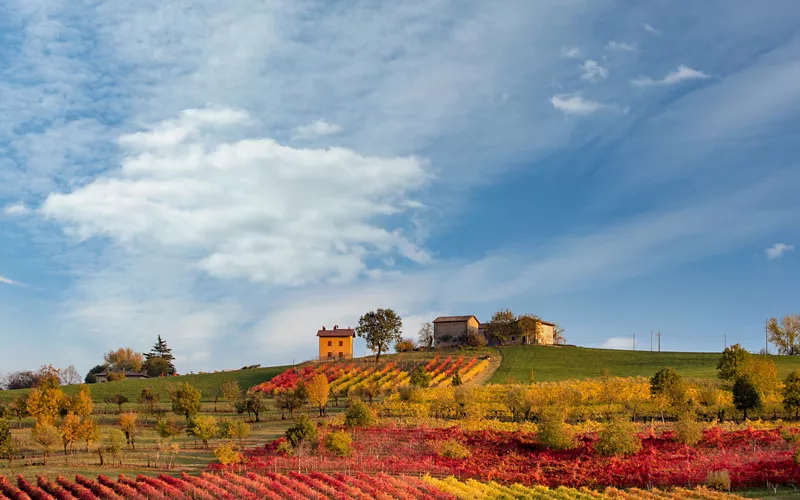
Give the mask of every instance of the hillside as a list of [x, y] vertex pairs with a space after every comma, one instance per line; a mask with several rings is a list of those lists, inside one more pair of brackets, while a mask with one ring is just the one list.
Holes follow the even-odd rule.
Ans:
[[[528, 381], [531, 368], [536, 381], [555, 381], [573, 378], [582, 379], [600, 376], [605, 367], [611, 376], [642, 376], [649, 377], [662, 368], [671, 367], [684, 376], [695, 378], [716, 378], [716, 366], [721, 353], [628, 351], [572, 347], [530, 346], [509, 346], [500, 348], [503, 359], [500, 367], [489, 381], [491, 383], [503, 383], [509, 377], [513, 377], [520, 381]], [[769, 356], [775, 363], [782, 378], [795, 369], [800, 369], [800, 357], [780, 356]]]
[[[124, 395], [131, 401], [135, 401], [143, 388], [151, 387], [160, 392], [165, 392], [168, 385], [187, 382], [197, 387], [201, 392], [203, 401], [214, 401], [215, 395], [223, 383], [231, 378], [238, 381], [243, 390], [268, 380], [285, 370], [286, 366], [262, 368], [188, 375], [169, 377], [101, 383], [91, 385], [92, 398], [96, 401], [103, 401], [104, 397], [120, 394]], [[0, 391], [0, 404], [6, 403], [28, 390], [19, 390], [17, 391]], [[71, 395], [77, 391], [77, 386], [65, 386], [63, 389], [66, 394]]]

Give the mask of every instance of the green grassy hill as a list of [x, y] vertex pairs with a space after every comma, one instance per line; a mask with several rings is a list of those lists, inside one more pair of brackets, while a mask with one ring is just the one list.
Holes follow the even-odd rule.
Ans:
[[[92, 398], [100, 403], [107, 396], [121, 394], [127, 397], [131, 402], [136, 401], [143, 388], [151, 387], [160, 392], [165, 393], [168, 385], [187, 382], [198, 388], [201, 392], [203, 401], [213, 401], [216, 393], [224, 382], [230, 379], [234, 379], [238, 381], [243, 390], [268, 380], [282, 372], [289, 367], [284, 366], [220, 372], [138, 380], [127, 380], [114, 382], [91, 384]], [[0, 391], [0, 404], [6, 403], [28, 390], [20, 390], [18, 391]], [[71, 395], [77, 391], [77, 386], [65, 386], [63, 389], [66, 394]]]
[[[500, 348], [503, 358], [501, 365], [490, 380], [490, 383], [502, 383], [509, 377], [513, 377], [520, 381], [528, 381], [530, 370], [534, 370], [535, 381], [556, 381], [574, 378], [582, 379], [600, 376], [604, 368], [613, 376], [640, 376], [651, 377], [656, 371], [669, 366], [684, 376], [692, 378], [716, 378], [716, 366], [721, 353], [671, 352], [629, 351], [571, 347], [532, 346], [509, 346]], [[782, 378], [795, 369], [800, 369], [800, 357], [780, 356], [770, 356], [775, 363]]]

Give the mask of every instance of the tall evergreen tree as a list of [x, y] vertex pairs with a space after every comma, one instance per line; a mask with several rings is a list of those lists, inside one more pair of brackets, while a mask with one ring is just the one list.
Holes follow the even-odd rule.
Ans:
[[[176, 371], [173, 361], [175, 359], [165, 340], [158, 334], [157, 341], [149, 353], [144, 354], [147, 361], [145, 363], [145, 368], [149, 371], [161, 371], [158, 367], [163, 365], [165, 360], [168, 369], [166, 375], [174, 375]], [[160, 362], [152, 361], [156, 358], [163, 361]]]

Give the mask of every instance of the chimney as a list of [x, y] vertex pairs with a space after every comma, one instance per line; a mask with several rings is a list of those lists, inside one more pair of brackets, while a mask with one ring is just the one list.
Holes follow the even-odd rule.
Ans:
[[325, 331], [326, 329], [326, 328], [323, 324], [322, 331]]
[[333, 330], [337, 330], [338, 329], [338, 325], [334, 325]]

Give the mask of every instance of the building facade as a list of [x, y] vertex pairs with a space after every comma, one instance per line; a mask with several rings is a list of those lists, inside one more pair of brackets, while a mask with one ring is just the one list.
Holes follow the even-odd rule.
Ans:
[[330, 331], [323, 326], [317, 333], [319, 340], [319, 360], [334, 359], [351, 359], [353, 356], [353, 348], [355, 335], [355, 330], [350, 328], [343, 329], [335, 325]]
[[466, 334], [471, 331], [478, 332], [480, 328], [480, 323], [475, 316], [453, 316], [439, 317], [434, 320], [434, 347], [452, 347], [464, 344]]

